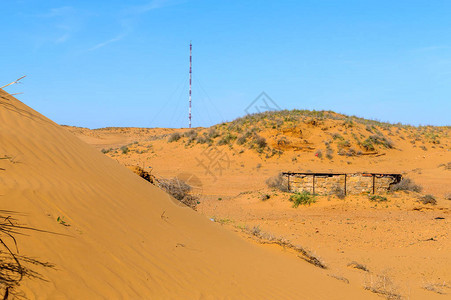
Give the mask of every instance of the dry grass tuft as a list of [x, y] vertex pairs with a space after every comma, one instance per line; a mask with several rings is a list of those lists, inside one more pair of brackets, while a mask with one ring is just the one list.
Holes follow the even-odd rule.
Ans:
[[437, 200], [436, 199], [433, 195], [428, 194], [419, 198], [419, 202], [420, 202], [424, 204], [428, 204], [435, 205], [437, 204]]
[[365, 289], [377, 294], [383, 296], [387, 299], [394, 300], [398, 299], [402, 299], [401, 295], [398, 292], [392, 281], [387, 276], [383, 275], [377, 275], [375, 276], [371, 275], [369, 280], [366, 281], [364, 287]]
[[181, 134], [177, 132], [175, 132], [171, 134], [168, 139], [168, 142], [174, 142], [178, 141], [181, 137]]
[[355, 261], [352, 262], [347, 265], [347, 266], [352, 268], [359, 269], [366, 272], [369, 272], [369, 270], [365, 265], [358, 263]]
[[195, 210], [197, 206], [198, 202], [198, 196], [190, 194], [192, 187], [182, 180], [178, 178], [173, 178], [171, 179], [162, 179], [158, 180], [158, 186], [164, 190], [168, 193], [173, 197], [181, 202]]
[[345, 199], [346, 195], [346, 194], [343, 188], [339, 186], [337, 186], [333, 188], [332, 193], [333, 195], [337, 196], [337, 198], [341, 199]]
[[447, 289], [451, 288], [450, 286], [445, 283], [447, 282], [442, 282], [444, 283], [427, 283], [422, 286], [423, 289], [433, 292], [438, 293], [436, 294], [446, 295], [445, 289]]
[[407, 178], [403, 178], [399, 183], [394, 184], [390, 186], [390, 191], [409, 191], [418, 192], [418, 193], [422, 191], [422, 187], [421, 186], [414, 183], [411, 179]]
[[278, 175], [271, 177], [266, 180], [266, 183], [268, 187], [277, 189], [283, 192], [288, 192], [288, 183], [286, 179], [284, 178], [282, 173], [279, 173]]
[[[30, 278], [42, 280], [46, 281], [40, 274], [32, 269], [31, 266], [37, 266], [53, 268], [53, 264], [46, 262], [42, 262], [36, 259], [17, 254], [19, 253], [17, 242], [14, 236], [21, 234], [23, 230], [44, 231], [29, 227], [18, 225], [15, 219], [10, 216], [4, 217], [13, 213], [9, 211], [0, 211], [1, 215], [0, 216], [0, 247], [2, 248], [0, 251], [0, 293], [3, 294], [3, 299], [9, 299], [22, 297], [18, 288], [23, 278]], [[7, 241], [8, 239], [14, 244], [14, 248], [9, 247]]]
[[347, 284], [349, 284], [349, 280], [346, 278], [342, 276], [334, 274], [328, 274], [328, 276], [329, 276], [336, 279], [341, 281]]
[[256, 238], [259, 243], [264, 244], [275, 244], [285, 248], [291, 249], [300, 254], [298, 257], [318, 267], [323, 269], [327, 269], [326, 265], [318, 258], [310, 252], [299, 246], [294, 245], [288, 241], [281, 238], [278, 238], [273, 235], [268, 233], [262, 232], [259, 226], [255, 226], [250, 229], [248, 227], [240, 228], [243, 231], [250, 234]]

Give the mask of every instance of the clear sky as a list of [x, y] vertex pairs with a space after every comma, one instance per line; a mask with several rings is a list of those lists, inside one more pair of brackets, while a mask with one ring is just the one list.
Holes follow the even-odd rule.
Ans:
[[207, 126], [244, 115], [246, 107], [264, 90], [280, 108], [328, 110], [384, 121], [414, 124], [451, 125], [451, 1], [375, 0], [246, 1], [120, 0], [6, 0], [1, 2], [0, 86], [24, 75], [28, 76], [22, 83], [6, 89], [11, 93], [24, 92], [19, 99], [58, 123], [94, 128], [111, 126], [168, 127], [187, 127], [189, 41], [193, 41], [193, 126]]

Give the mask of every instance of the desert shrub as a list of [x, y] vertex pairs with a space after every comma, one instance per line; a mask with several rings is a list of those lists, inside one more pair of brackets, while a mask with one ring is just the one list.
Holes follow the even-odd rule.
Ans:
[[339, 186], [337, 186], [333, 188], [332, 193], [332, 194], [337, 196], [340, 199], [344, 199], [346, 197], [346, 193], [345, 193], [344, 189]]
[[315, 156], [319, 158], [322, 158], [322, 151], [321, 150], [317, 150], [315, 153]]
[[354, 124], [351, 118], [349, 118], [345, 120], [343, 124], [345, 127], [350, 128], [354, 127]]
[[190, 194], [192, 187], [188, 184], [182, 180], [178, 178], [173, 178], [171, 179], [164, 179], [158, 181], [158, 186], [162, 189], [168, 193], [173, 197], [191, 208], [195, 209], [198, 203], [198, 197], [194, 195]]
[[242, 144], [246, 143], [247, 139], [244, 135], [240, 135], [242, 136], [238, 137], [236, 143], [239, 145], [244, 145]]
[[[272, 150], [268, 153], [267, 153], [265, 157], [268, 158], [273, 157], [275, 155], [279, 155], [279, 156], [284, 153], [283, 152], [282, 150], [270, 149]], [[259, 149], [258, 152], [260, 152]]]
[[175, 132], [171, 134], [168, 139], [168, 142], [174, 142], [178, 141], [181, 137], [181, 134], [177, 132]]
[[365, 150], [370, 151], [374, 151], [375, 149], [375, 148], [372, 142], [370, 141], [372, 140], [367, 139], [365, 140], [360, 144]]
[[347, 140], [342, 140], [338, 142], [338, 147], [343, 148], [347, 148], [351, 146], [350, 142]]
[[208, 137], [212, 139], [213, 139], [219, 136], [219, 134], [215, 128], [210, 128], [209, 132], [208, 133]]
[[287, 139], [286, 137], [282, 137], [278, 139], [277, 142], [278, 146], [286, 146], [290, 144], [290, 143]]
[[110, 149], [103, 149], [100, 151], [104, 154], [106, 154], [110, 152], [111, 150], [112, 152], [112, 148], [108, 148]]
[[372, 135], [367, 138], [371, 143], [378, 145], [381, 145], [387, 148], [391, 148], [390, 149], [394, 147], [393, 142], [390, 140], [381, 135]]
[[283, 192], [288, 192], [288, 185], [285, 179], [284, 178], [282, 173], [279, 173], [278, 175], [271, 177], [266, 180], [266, 183], [268, 187], [277, 189]]
[[409, 178], [404, 178], [398, 183], [394, 184], [390, 186], [390, 191], [407, 191], [420, 192], [422, 191], [422, 187], [421, 186], [416, 184]]
[[366, 266], [355, 261], [353, 261], [347, 265], [349, 267], [361, 270], [367, 272], [369, 272], [369, 270]]
[[197, 137], [198, 133], [194, 130], [193, 129], [184, 133], [184, 136], [189, 138], [190, 139], [195, 139]]
[[331, 149], [327, 149], [326, 154], [326, 158], [330, 159], [334, 158], [333, 157], [332, 153], [333, 155], [333, 150]]
[[180, 200], [181, 202], [194, 210], [196, 210], [197, 204], [199, 204], [199, 199], [196, 195], [188, 194], [181, 200]]
[[428, 194], [426, 195], [425, 195], [419, 198], [419, 202], [423, 203], [424, 204], [428, 204], [435, 205], [437, 204], [437, 200], [436, 199], [433, 195], [429, 194]]
[[338, 133], [334, 133], [332, 136], [333, 139], [335, 140], [339, 139], [337, 140], [344, 140], [343, 136], [342, 136]]
[[387, 200], [387, 198], [379, 195], [371, 195], [373, 196], [369, 196], [369, 200], [375, 202], [386, 202]]
[[123, 154], [126, 154], [130, 151], [128, 147], [126, 146], [124, 146], [119, 149], [121, 150]]
[[204, 144], [209, 143], [211, 142], [211, 138], [210, 140], [207, 136], [203, 135], [204, 136], [199, 136], [196, 138], [196, 142], [200, 144]]
[[268, 194], [262, 194], [260, 197], [260, 198], [262, 201], [266, 201], [266, 200], [270, 199], [271, 196]]
[[267, 143], [265, 138], [258, 135], [256, 135], [254, 140], [255, 144], [256, 145], [258, 149], [262, 149], [266, 147], [267, 145]]
[[356, 156], [357, 154], [358, 153], [354, 150], [356, 149], [351, 148], [346, 152], [346, 156]]
[[225, 134], [220, 140], [219, 140], [217, 144], [220, 145], [225, 145], [229, 144], [234, 140], [236, 139], [236, 136], [230, 133]]
[[311, 204], [316, 202], [315, 195], [313, 195], [310, 193], [306, 191], [302, 191], [304, 192], [298, 192], [293, 195], [291, 195], [289, 200], [292, 202], [293, 202], [293, 207], [295, 208], [302, 204], [303, 205], [311, 205]]
[[242, 145], [247, 142], [247, 140], [251, 135], [252, 137], [252, 132], [248, 131], [246, 132], [240, 136], [238, 137], [237, 141], [236, 141], [238, 145]]
[[364, 288], [365, 289], [384, 297], [387, 299], [394, 300], [402, 299], [402, 296], [398, 293], [397, 288], [390, 279], [386, 276], [377, 275], [376, 277], [370, 276], [370, 280], [365, 283]]
[[451, 192], [450, 194], [446, 194], [445, 197], [446, 200], [451, 200]]
[[184, 181], [177, 178], [171, 178], [173, 179], [169, 179], [159, 180], [158, 184], [160, 188], [164, 190], [176, 199], [178, 200], [182, 200], [190, 191], [191, 190], [191, 186], [184, 182]]

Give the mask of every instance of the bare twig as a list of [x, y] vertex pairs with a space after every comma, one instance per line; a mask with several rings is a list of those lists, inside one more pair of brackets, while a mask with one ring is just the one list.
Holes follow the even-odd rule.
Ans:
[[20, 83], [19, 81], [24, 78], [27, 77], [25, 76], [27, 75], [23, 76], [16, 80], [8, 84], [1, 87], [0, 88], [0, 89], [4, 89], [4, 88], [14, 84]]
[[[22, 229], [45, 232], [41, 230], [30, 227], [17, 225], [15, 219], [9, 216], [5, 217], [0, 214], [0, 286], [2, 289], [3, 299], [8, 299], [12, 296], [17, 297], [17, 288], [24, 277], [34, 278], [38, 279], [45, 280], [40, 274], [26, 266], [28, 264], [36, 265], [40, 266], [53, 268], [54, 266], [47, 262], [42, 262], [33, 258], [20, 255], [16, 239], [15, 239], [14, 234], [22, 234], [18, 231]], [[10, 248], [5, 241], [5, 238], [12, 240], [15, 250]], [[0, 210], [2, 214], [9, 211], [4, 211]]]

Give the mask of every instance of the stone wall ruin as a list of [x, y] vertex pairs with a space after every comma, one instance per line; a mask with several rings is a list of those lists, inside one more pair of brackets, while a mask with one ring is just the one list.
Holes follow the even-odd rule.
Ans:
[[341, 193], [345, 195], [358, 194], [362, 194], [366, 193], [371, 194], [379, 194], [388, 192], [391, 185], [398, 183], [402, 178], [401, 174], [364, 173], [353, 173], [349, 174], [343, 173], [308, 173], [284, 172], [283, 175], [289, 191], [294, 192], [299, 192], [306, 191], [313, 194], [326, 195]]

